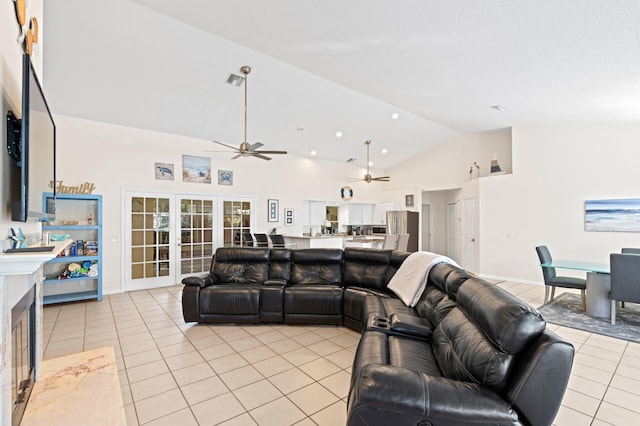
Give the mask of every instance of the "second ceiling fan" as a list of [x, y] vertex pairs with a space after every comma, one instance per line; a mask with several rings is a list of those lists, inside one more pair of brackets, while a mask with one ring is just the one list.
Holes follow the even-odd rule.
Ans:
[[365, 183], [370, 183], [373, 181], [383, 181], [387, 182], [390, 181], [390, 176], [374, 177], [371, 176], [369, 166], [370, 163], [369, 158], [369, 149], [371, 142], [370, 140], [367, 140], [364, 142], [367, 148], [366, 171], [364, 178], [360, 179], [351, 179], [354, 181], [359, 181], [361, 180], [367, 182]]
[[244, 77], [244, 139], [240, 146], [236, 147], [220, 142], [213, 140], [214, 143], [224, 146], [233, 150], [238, 153], [231, 159], [235, 159], [239, 157], [250, 157], [250, 156], [266, 160], [271, 160], [271, 157], [264, 154], [287, 154], [287, 151], [279, 150], [260, 150], [258, 149], [264, 145], [262, 143], [258, 142], [251, 144], [247, 142], [247, 87], [248, 75], [251, 71], [251, 67], [244, 65], [240, 70]]

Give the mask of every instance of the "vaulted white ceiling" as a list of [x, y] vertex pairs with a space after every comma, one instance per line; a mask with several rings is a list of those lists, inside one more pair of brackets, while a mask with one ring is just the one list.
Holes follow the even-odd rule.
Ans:
[[[482, 131], [525, 125], [588, 124], [640, 124], [640, 2], [633, 0], [428, 0], [324, 0], [256, 0], [234, 1], [202, 0], [61, 0], [44, 4], [44, 87], [54, 113], [218, 141], [238, 146], [243, 136], [243, 88], [225, 83], [229, 74], [248, 64], [254, 69], [249, 77], [249, 142], [261, 141], [266, 149], [284, 149], [306, 157], [314, 149], [318, 157], [339, 162], [355, 156], [364, 165], [365, 139], [371, 139], [374, 168], [387, 168], [461, 132]], [[231, 153], [211, 153], [218, 159], [231, 158]], [[504, 112], [490, 108], [495, 105], [504, 105]]]

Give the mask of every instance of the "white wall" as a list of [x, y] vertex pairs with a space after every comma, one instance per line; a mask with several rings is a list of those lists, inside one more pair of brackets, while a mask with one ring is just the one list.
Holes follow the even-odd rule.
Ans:
[[[55, 116], [58, 132], [58, 149], [57, 156], [58, 178], [66, 185], [79, 185], [86, 181], [96, 183], [94, 193], [103, 195], [103, 285], [105, 293], [120, 291], [122, 271], [123, 194], [125, 190], [174, 194], [247, 197], [255, 199], [256, 232], [267, 232], [277, 225], [282, 233], [302, 235], [303, 199], [322, 200], [332, 202], [340, 202], [340, 188], [347, 183], [354, 189], [353, 202], [376, 202], [380, 200], [379, 188], [363, 182], [349, 182], [349, 178], [357, 177], [364, 174], [360, 168], [344, 164], [316, 160], [290, 155], [273, 157], [272, 162], [248, 157], [231, 160], [232, 153], [210, 153], [205, 150], [218, 149], [211, 142], [202, 140], [62, 116]], [[201, 156], [210, 156], [212, 161], [212, 184], [182, 182], [182, 154]], [[174, 163], [175, 181], [155, 180], [155, 162]], [[267, 221], [267, 199], [279, 199], [280, 221], [274, 224]], [[217, 169], [234, 171], [234, 186], [217, 185]], [[294, 208], [296, 226], [284, 227], [283, 208]]]
[[[480, 230], [481, 274], [517, 279], [522, 281], [543, 282], [534, 246], [546, 244], [555, 258], [588, 260], [598, 262], [608, 262], [608, 255], [626, 246], [640, 247], [640, 233], [600, 232], [584, 232], [584, 200], [592, 199], [640, 197], [638, 179], [640, 152], [640, 126], [617, 127], [526, 127], [513, 129], [513, 174], [482, 179], [480, 187]], [[506, 237], [509, 232], [513, 238]]]

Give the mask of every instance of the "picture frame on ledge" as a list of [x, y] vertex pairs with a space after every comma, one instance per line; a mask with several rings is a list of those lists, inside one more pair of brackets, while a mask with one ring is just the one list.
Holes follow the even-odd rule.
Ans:
[[285, 208], [284, 211], [284, 221], [285, 221], [284, 225], [287, 226], [294, 226], [294, 209], [292, 208]]
[[268, 199], [268, 222], [278, 222], [279, 220], [279, 203], [277, 199]]

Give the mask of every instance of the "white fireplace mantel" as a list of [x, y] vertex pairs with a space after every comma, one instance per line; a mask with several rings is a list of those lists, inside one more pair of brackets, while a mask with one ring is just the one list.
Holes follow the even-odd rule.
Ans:
[[51, 251], [47, 252], [34, 252], [12, 253], [0, 253], [0, 276], [11, 275], [27, 275], [32, 274], [40, 268], [46, 262], [54, 258], [68, 245], [72, 243], [72, 240], [65, 240], [60, 242], [56, 242], [52, 244], [55, 248]]
[[36, 286], [35, 353], [34, 363], [36, 380], [38, 379], [40, 363], [42, 359], [42, 265], [57, 256], [67, 245], [71, 244], [72, 240], [66, 240], [52, 244], [55, 248], [50, 252], [0, 253], [0, 329], [2, 333], [2, 339], [0, 343], [0, 353], [2, 357], [0, 365], [0, 425], [11, 425], [12, 402], [11, 375], [11, 309], [32, 287]]

